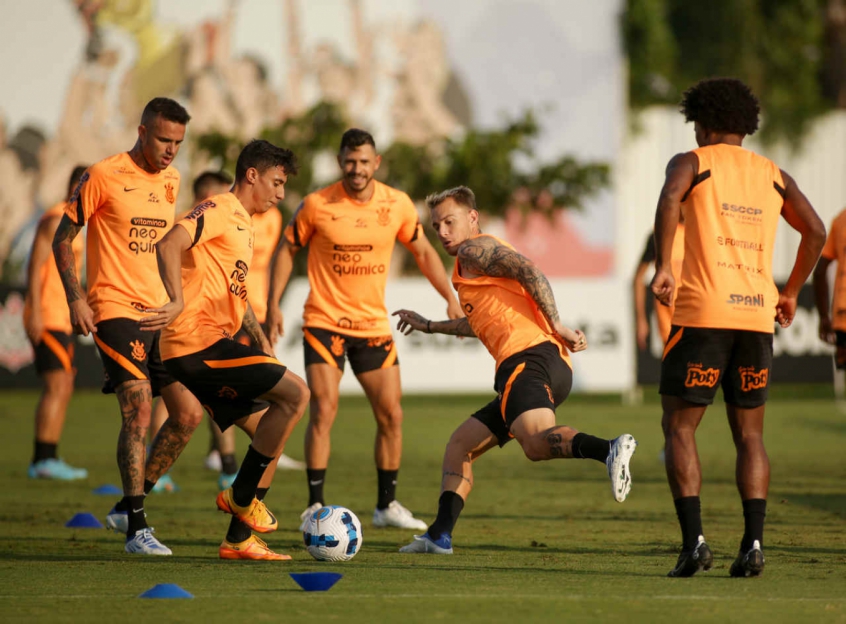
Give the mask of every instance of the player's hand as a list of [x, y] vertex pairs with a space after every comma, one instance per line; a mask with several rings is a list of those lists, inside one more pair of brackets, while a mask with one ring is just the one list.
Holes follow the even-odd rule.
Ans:
[[139, 323], [141, 331], [158, 331], [163, 329], [172, 323], [181, 313], [184, 307], [184, 303], [180, 301], [172, 301], [159, 308], [145, 310], [151, 315], [140, 320]]
[[450, 320], [461, 318], [465, 316], [464, 312], [459, 302], [453, 297], [451, 297], [448, 303], [447, 310], [447, 315]]
[[831, 320], [830, 318], [820, 318], [819, 325], [819, 336], [822, 341], [828, 344], [834, 345], [836, 343], [836, 339]]
[[94, 318], [93, 312], [85, 300], [81, 298], [69, 303], [71, 324], [75, 333], [81, 335], [86, 336], [90, 333], [96, 333], [97, 331], [93, 318]]
[[40, 310], [36, 310], [32, 309], [30, 314], [24, 318], [24, 327], [29, 339], [33, 345], [37, 345], [41, 342], [44, 329], [43, 319]]
[[275, 344], [278, 339], [284, 335], [284, 320], [281, 311], [277, 305], [268, 305], [266, 317], [267, 336], [271, 345]]
[[556, 323], [555, 330], [558, 334], [564, 340], [567, 347], [571, 352], [579, 352], [587, 349], [587, 340], [585, 334], [580, 330], [573, 330], [559, 323]]
[[776, 320], [782, 328], [786, 328], [790, 326], [795, 316], [797, 305], [797, 296], [791, 296], [780, 292], [776, 309]]
[[415, 312], [407, 310], [398, 310], [391, 315], [395, 316], [399, 316], [399, 320], [397, 324], [397, 329], [405, 335], [409, 335], [415, 330], [423, 332], [427, 332], [428, 320]]
[[647, 342], [649, 334], [649, 322], [645, 319], [639, 319], [636, 324], [636, 341], [638, 350], [643, 351], [647, 350]]
[[670, 306], [673, 300], [673, 295], [675, 287], [675, 282], [671, 272], [664, 270], [657, 270], [653, 278], [650, 287], [654, 295], [662, 305]]

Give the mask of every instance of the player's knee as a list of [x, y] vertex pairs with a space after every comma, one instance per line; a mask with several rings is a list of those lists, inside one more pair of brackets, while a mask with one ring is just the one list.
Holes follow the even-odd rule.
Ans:
[[380, 430], [384, 432], [395, 432], [401, 430], [403, 419], [403, 413], [400, 405], [396, 405], [375, 410], [377, 425]]
[[296, 420], [299, 421], [302, 417], [308, 407], [311, 400], [311, 392], [306, 383], [302, 379], [297, 379], [295, 385], [293, 392], [291, 393], [290, 402], [293, 406]]
[[196, 429], [202, 421], [204, 416], [203, 409], [199, 403], [194, 405], [187, 406], [179, 410], [177, 417], [180, 424], [184, 427], [192, 429]]
[[534, 441], [531, 441], [522, 445], [523, 450], [527, 459], [533, 462], [543, 461], [549, 459], [549, 455], [548, 450], [543, 448], [540, 444], [535, 443]]
[[308, 403], [311, 409], [310, 414], [311, 421], [318, 424], [329, 423], [333, 421], [338, 409], [338, 397], [328, 397], [311, 394]]

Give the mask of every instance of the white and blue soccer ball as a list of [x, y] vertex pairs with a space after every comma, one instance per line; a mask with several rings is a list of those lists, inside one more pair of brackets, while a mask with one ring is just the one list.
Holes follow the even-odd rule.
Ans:
[[309, 553], [316, 559], [322, 561], [346, 561], [351, 559], [360, 551], [363, 541], [361, 523], [355, 514], [349, 509], [339, 506], [325, 506], [313, 513], [309, 518], [303, 534], [304, 543]]

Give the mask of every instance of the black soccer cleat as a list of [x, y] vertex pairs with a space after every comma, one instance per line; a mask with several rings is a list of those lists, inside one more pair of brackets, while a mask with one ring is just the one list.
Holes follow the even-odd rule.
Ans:
[[669, 572], [667, 576], [674, 578], [690, 577], [701, 571], [707, 571], [711, 569], [713, 564], [713, 554], [702, 536], [699, 536], [696, 546], [691, 550], [681, 552], [677, 561], [675, 568]]
[[745, 553], [741, 550], [730, 568], [730, 576], [738, 578], [753, 577], [761, 576], [765, 563], [765, 559], [758, 540], [755, 540], [751, 548]]

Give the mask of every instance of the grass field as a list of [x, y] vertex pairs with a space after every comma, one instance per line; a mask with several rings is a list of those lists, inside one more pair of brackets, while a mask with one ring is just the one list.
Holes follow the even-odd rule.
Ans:
[[[397, 548], [410, 540], [411, 531], [371, 528], [376, 476], [372, 458], [374, 423], [363, 399], [343, 399], [333, 435], [333, 455], [327, 478], [327, 502], [351, 507], [363, 521], [364, 547], [352, 562], [321, 565], [305, 552], [296, 528], [307, 498], [304, 473], [279, 472], [266, 501], [280, 520], [280, 530], [268, 537], [271, 546], [293, 555], [292, 562], [235, 562], [218, 560], [216, 553], [229, 519], [215, 510], [216, 476], [201, 467], [209, 435], [202, 427], [171, 473], [183, 491], [149, 497], [146, 508], [160, 539], [174, 550], [174, 557], [150, 558], [124, 554], [122, 537], [104, 530], [71, 530], [62, 526], [75, 512], [90, 511], [102, 519], [116, 498], [95, 496], [91, 489], [106, 483], [119, 484], [114, 455], [119, 422], [114, 398], [81, 391], [74, 398], [60, 452], [71, 463], [89, 468], [88, 482], [60, 483], [27, 480], [35, 392], [0, 394], [0, 506], [0, 611], [3, 621], [87, 622], [108, 621], [250, 622], [331, 620], [341, 622], [522, 621], [753, 622], [846, 622], [846, 416], [837, 413], [831, 400], [776, 398], [768, 407], [766, 439], [773, 469], [765, 547], [767, 565], [763, 578], [731, 579], [727, 574], [742, 532], [742, 515], [734, 484], [734, 453], [721, 405], [712, 407], [700, 430], [699, 440], [705, 479], [702, 498], [706, 537], [715, 553], [715, 569], [692, 579], [667, 579], [666, 572], [674, 565], [680, 537], [659, 454], [661, 440], [658, 404], [624, 408], [618, 401], [572, 398], [559, 411], [559, 421], [607, 438], [629, 431], [641, 442], [632, 464], [635, 486], [624, 504], [614, 503], [604, 467], [593, 461], [571, 460], [533, 464], [524, 459], [516, 443], [491, 452], [476, 464], [476, 487], [456, 528], [454, 557], [397, 554]], [[405, 443], [398, 498], [421, 518], [430, 521], [436, 509], [442, 450], [450, 432], [486, 397], [406, 397]], [[338, 570], [346, 576], [328, 593], [305, 593], [287, 576], [290, 571]], [[136, 596], [158, 583], [176, 583], [196, 596], [193, 600], [137, 600]], [[301, 459], [304, 425], [299, 424], [288, 450]]]

